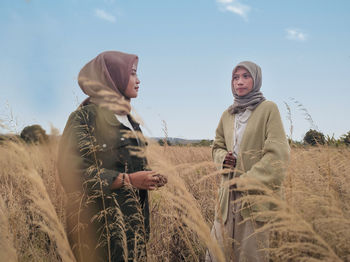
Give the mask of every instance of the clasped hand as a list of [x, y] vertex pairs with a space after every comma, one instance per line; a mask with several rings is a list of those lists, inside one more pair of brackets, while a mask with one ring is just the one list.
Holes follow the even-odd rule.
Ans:
[[139, 189], [153, 190], [159, 187], [161, 187], [165, 185], [168, 181], [166, 177], [165, 176], [160, 174], [155, 171], [140, 171], [132, 173], [131, 173], [127, 176], [129, 176], [130, 184], [135, 187]]
[[235, 155], [234, 157], [231, 151], [229, 151], [226, 155], [223, 163], [223, 167], [226, 168], [230, 168], [234, 169], [236, 165], [236, 160]]

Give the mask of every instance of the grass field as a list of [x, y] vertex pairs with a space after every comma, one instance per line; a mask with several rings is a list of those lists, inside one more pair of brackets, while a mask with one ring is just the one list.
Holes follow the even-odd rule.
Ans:
[[[275, 219], [265, 226], [271, 231], [270, 253], [272, 261], [350, 261], [350, 148], [323, 147], [292, 148], [291, 159], [284, 185], [285, 199], [281, 200], [268, 195], [278, 207], [272, 214]], [[56, 169], [57, 149], [57, 140], [53, 139], [48, 145], [37, 145], [31, 146], [12, 142], [3, 144], [0, 148], [0, 193], [0, 223], [1, 227], [0, 238], [0, 257], [2, 261], [74, 261], [65, 232], [64, 193], [60, 185]], [[211, 160], [211, 152], [209, 147], [161, 147], [157, 145], [149, 145], [148, 156], [152, 169], [157, 170], [167, 175], [169, 179], [168, 185], [151, 193], [151, 238], [148, 244], [148, 253], [149, 261], [202, 261], [207, 247], [211, 247], [222, 255], [216, 243], [210, 239], [209, 234], [213, 221], [220, 176]]]

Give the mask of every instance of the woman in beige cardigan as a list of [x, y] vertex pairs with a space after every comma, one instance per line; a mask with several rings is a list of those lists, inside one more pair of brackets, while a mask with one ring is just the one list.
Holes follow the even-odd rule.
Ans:
[[[289, 158], [289, 147], [283, 127], [280, 115], [276, 104], [270, 101], [266, 101], [260, 90], [262, 82], [261, 67], [251, 62], [246, 61], [238, 64], [233, 70], [231, 86], [235, 102], [223, 113], [216, 131], [216, 135], [212, 151], [213, 159], [220, 169], [227, 169], [222, 178], [216, 211], [216, 215], [211, 236], [216, 238], [221, 246], [227, 261], [268, 261], [268, 255], [266, 249], [268, 245], [268, 232], [254, 233], [257, 228], [261, 227], [267, 218], [260, 215], [259, 211], [268, 210], [272, 208], [270, 203], [257, 204], [253, 205], [246, 200], [238, 201], [244, 193], [243, 187], [248, 187], [253, 184], [262, 184], [278, 193], [286, 172], [285, 168]], [[206, 261], [218, 261], [210, 250], [206, 253]]]

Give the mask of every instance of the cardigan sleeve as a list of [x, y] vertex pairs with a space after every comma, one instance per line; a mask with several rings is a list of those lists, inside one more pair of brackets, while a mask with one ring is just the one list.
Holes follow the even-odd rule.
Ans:
[[224, 112], [220, 119], [220, 121], [216, 130], [215, 141], [214, 139], [212, 150], [212, 156], [214, 161], [217, 165], [218, 169], [222, 169], [223, 168], [223, 164], [226, 154], [228, 153], [225, 141], [225, 138], [223, 126], [223, 120], [225, 112]]
[[58, 169], [61, 182], [64, 188], [67, 193], [83, 190], [84, 187], [88, 192], [93, 193], [101, 189], [104, 194], [112, 193], [110, 187], [119, 174], [119, 172], [115, 170], [100, 168], [100, 162], [96, 157], [96, 152], [98, 149], [94, 133], [95, 127], [95, 116], [93, 112], [89, 112], [82, 110], [77, 110], [71, 114], [61, 138], [58, 159]]
[[[284, 130], [279, 111], [276, 105], [273, 102], [271, 108], [267, 117], [265, 129], [265, 140], [263, 146], [261, 159], [253, 165], [251, 169], [241, 175], [241, 178], [252, 178], [265, 185], [272, 189], [279, 187], [282, 183], [284, 179], [286, 167], [288, 163], [289, 159], [290, 150]], [[240, 185], [239, 180], [238, 182], [238, 188]]]

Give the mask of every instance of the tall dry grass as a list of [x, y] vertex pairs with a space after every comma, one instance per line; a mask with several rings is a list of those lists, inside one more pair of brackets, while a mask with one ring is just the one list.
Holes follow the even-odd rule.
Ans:
[[1, 207], [2, 219], [7, 226], [3, 226], [1, 234], [7, 232], [8, 237], [1, 239], [1, 247], [8, 247], [13, 257], [5, 261], [74, 261], [73, 255], [68, 243], [64, 228], [64, 212], [63, 207], [64, 195], [58, 182], [56, 168], [56, 152], [57, 144], [53, 142], [49, 145], [39, 146], [29, 146], [19, 142], [8, 142], [0, 146], [0, 183]]
[[[350, 261], [350, 150], [346, 148], [316, 147], [312, 148], [293, 148], [289, 167], [284, 184], [285, 200], [280, 200], [271, 193], [251, 201], [263, 201], [267, 199], [276, 204], [276, 209], [269, 214], [273, 219], [264, 227], [271, 232], [270, 254], [273, 261]], [[57, 179], [56, 162], [57, 142], [52, 142], [46, 146], [30, 146], [10, 142], [0, 146], [0, 163], [1, 199], [0, 203], [1, 221], [0, 256], [10, 258], [5, 261], [74, 261], [64, 231], [64, 195]], [[214, 217], [214, 209], [217, 199], [217, 190], [219, 186], [220, 176], [212, 162], [210, 148], [190, 147], [161, 147], [157, 145], [149, 145], [148, 154], [151, 167], [167, 175], [169, 179], [168, 185], [151, 193], [151, 238], [148, 245], [148, 261], [203, 261], [206, 248], [210, 247], [223, 262], [224, 255], [215, 241], [210, 238], [210, 230]]]

